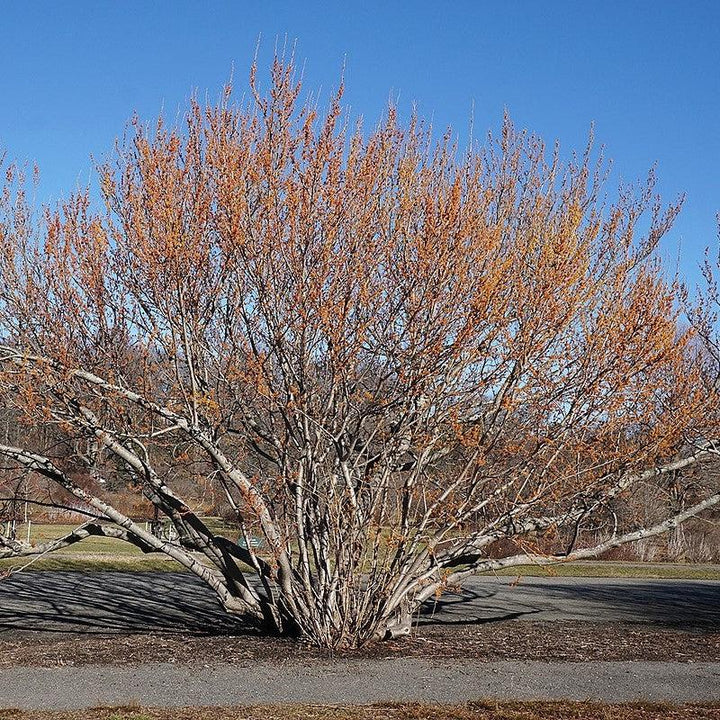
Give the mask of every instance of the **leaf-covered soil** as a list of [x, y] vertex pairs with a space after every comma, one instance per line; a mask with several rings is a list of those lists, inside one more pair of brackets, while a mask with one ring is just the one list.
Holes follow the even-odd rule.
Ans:
[[182, 708], [164, 709], [142, 708], [104, 708], [70, 712], [0, 711], [0, 720], [660, 720], [718, 720], [720, 716], [720, 704], [691, 705], [644, 704], [601, 704], [581, 702], [480, 702], [463, 705], [385, 704], [354, 707], [306, 705], [302, 706], [274, 706], [231, 708]]
[[196, 635], [148, 633], [100, 635], [37, 632], [5, 633], [0, 640], [0, 667], [25, 666], [129, 665], [150, 662], [192, 663], [196, 664], [231, 663], [244, 664], [257, 661], [290, 662], [299, 660], [368, 659], [395, 657], [441, 658], [461, 658], [491, 661], [513, 660], [566, 661], [633, 661], [720, 662], [720, 622], [717, 630], [685, 632], [673, 629], [659, 629], [640, 624], [594, 623], [580, 621], [518, 622], [510, 621], [486, 624], [425, 626], [408, 638], [378, 643], [359, 649], [338, 651], [333, 654], [295, 640], [255, 635]]

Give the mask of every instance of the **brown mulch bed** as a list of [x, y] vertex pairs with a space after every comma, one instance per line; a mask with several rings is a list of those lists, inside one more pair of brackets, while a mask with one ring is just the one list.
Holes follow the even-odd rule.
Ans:
[[47, 712], [43, 711], [0, 711], [0, 720], [659, 720], [719, 720], [720, 708], [717, 704], [694, 705], [638, 704], [602, 704], [582, 702], [537, 702], [482, 702], [463, 705], [385, 704], [354, 707], [308, 705], [229, 708], [102, 708], [79, 711]]
[[150, 633], [101, 635], [28, 632], [0, 639], [0, 668], [16, 666], [129, 665], [149, 662], [200, 663], [245, 663], [261, 661], [288, 662], [307, 659], [328, 660], [333, 658], [372, 659], [395, 657], [462, 658], [490, 661], [513, 660], [568, 661], [576, 662], [605, 660], [626, 661], [641, 660], [695, 662], [720, 662], [720, 630], [708, 632], [685, 632], [636, 624], [587, 623], [582, 621], [516, 622], [511, 621], [484, 625], [440, 626], [423, 627], [409, 638], [375, 644], [361, 649], [339, 651], [333, 654], [293, 640], [254, 635], [206, 636]]

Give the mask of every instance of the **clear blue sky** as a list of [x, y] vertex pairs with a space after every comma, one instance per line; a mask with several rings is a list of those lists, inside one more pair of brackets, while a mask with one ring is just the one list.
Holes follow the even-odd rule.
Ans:
[[558, 138], [565, 149], [583, 146], [591, 121], [598, 141], [615, 163], [614, 181], [642, 179], [651, 165], [657, 164], [661, 192], [668, 200], [686, 192], [686, 205], [663, 251], [672, 263], [680, 252], [682, 272], [692, 277], [704, 247], [718, 242], [715, 218], [720, 202], [720, 0], [647, 0], [444, 2], [248, 2], [189, 2], [185, 0], [60, 1], [4, 2], [0, 30], [0, 145], [14, 158], [39, 164], [41, 171], [40, 200], [54, 199], [88, 182], [94, 157], [106, 156], [134, 110], [149, 121], [161, 113], [175, 119], [192, 91], [215, 98], [234, 64], [236, 85], [243, 88], [259, 35], [263, 36], [259, 63], [266, 68], [277, 38], [297, 39], [297, 57], [304, 62], [307, 87], [328, 93], [336, 84], [344, 61], [346, 65], [347, 102], [373, 124], [391, 94], [399, 98], [401, 109], [408, 110], [412, 102], [440, 129], [451, 123], [464, 140], [473, 103], [476, 136], [498, 126], [506, 107], [517, 125], [537, 132], [550, 142]]

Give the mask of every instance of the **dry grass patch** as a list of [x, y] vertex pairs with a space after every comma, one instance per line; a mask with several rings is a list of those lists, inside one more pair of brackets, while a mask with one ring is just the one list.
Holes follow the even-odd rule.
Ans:
[[501, 702], [485, 701], [460, 705], [386, 704], [347, 707], [343, 706], [270, 706], [219, 708], [179, 708], [167, 709], [145, 708], [105, 708], [68, 712], [0, 711], [0, 720], [662, 720], [720, 720], [720, 704], [673, 705], [640, 703], [626, 704], [603, 704], [579, 702]]

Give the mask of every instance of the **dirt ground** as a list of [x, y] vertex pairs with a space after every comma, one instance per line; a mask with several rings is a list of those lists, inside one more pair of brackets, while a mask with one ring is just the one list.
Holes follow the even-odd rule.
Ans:
[[244, 664], [261, 660], [283, 663], [305, 658], [322, 660], [334, 657], [350, 659], [404, 657], [431, 658], [462, 658], [489, 661], [516, 660], [568, 661], [572, 662], [630, 660], [697, 662], [720, 662], [720, 631], [683, 631], [675, 629], [655, 629], [638, 624], [592, 623], [580, 621], [511, 621], [488, 624], [456, 626], [425, 626], [408, 638], [380, 643], [364, 648], [339, 652], [331, 656], [328, 652], [293, 640], [253, 635], [194, 635], [162, 633], [138, 633], [98, 635], [71, 633], [25, 632], [3, 637], [0, 641], [0, 668], [23, 666], [131, 665], [149, 662], [193, 663], [197, 664], [230, 663]]

